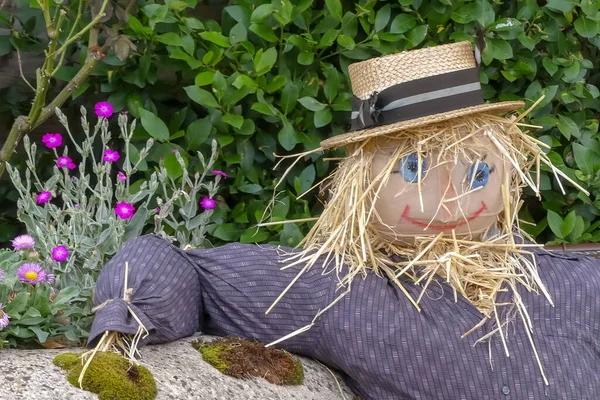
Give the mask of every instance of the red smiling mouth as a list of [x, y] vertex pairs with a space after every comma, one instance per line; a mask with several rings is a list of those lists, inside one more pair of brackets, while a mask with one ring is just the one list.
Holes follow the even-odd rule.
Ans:
[[401, 220], [404, 219], [411, 223], [420, 227], [429, 229], [434, 230], [441, 231], [449, 229], [453, 229], [464, 225], [480, 216], [487, 208], [486, 204], [482, 201], [480, 209], [475, 212], [472, 216], [466, 218], [459, 222], [454, 224], [442, 225], [437, 225], [421, 222], [414, 219], [409, 216], [410, 206], [406, 205], [402, 215]]

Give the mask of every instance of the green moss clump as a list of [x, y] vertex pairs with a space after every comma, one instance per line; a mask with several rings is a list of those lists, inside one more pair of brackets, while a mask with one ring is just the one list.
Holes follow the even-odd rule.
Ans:
[[281, 385], [298, 385], [303, 383], [304, 377], [304, 371], [301, 362], [289, 353], [284, 351], [266, 347], [260, 343], [237, 338], [222, 338], [211, 342], [197, 341], [192, 343], [193, 347], [201, 352], [204, 360], [223, 373], [237, 378], [246, 379], [254, 377], [261, 377], [274, 384]]
[[57, 366], [63, 369], [69, 369], [73, 368], [76, 364], [80, 362], [79, 354], [73, 353], [64, 353], [58, 355], [54, 358], [53, 363]]
[[288, 375], [286, 380], [284, 382], [285, 385], [299, 385], [303, 383], [304, 379], [304, 372], [303, 367], [299, 359], [295, 358], [294, 359], [294, 368], [291, 374]]
[[[97, 352], [87, 370], [82, 381], [82, 389], [98, 394], [100, 400], [154, 400], [157, 394], [156, 383], [149, 370], [142, 366], [136, 365], [130, 365], [129, 361], [117, 353], [109, 352]], [[55, 357], [54, 364], [68, 371], [67, 380], [74, 386], [79, 388], [78, 380], [84, 364], [77, 353], [64, 353]]]
[[223, 356], [223, 352], [228, 350], [229, 346], [221, 345], [200, 344], [197, 348], [201, 353], [203, 357], [204, 361], [210, 364], [221, 372], [226, 373], [228, 367], [228, 363], [224, 360]]

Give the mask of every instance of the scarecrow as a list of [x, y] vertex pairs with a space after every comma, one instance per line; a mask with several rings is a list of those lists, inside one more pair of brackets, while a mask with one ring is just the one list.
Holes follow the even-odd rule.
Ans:
[[545, 145], [521, 130], [529, 127], [518, 118], [498, 116], [524, 107], [522, 102], [483, 103], [477, 66], [469, 41], [406, 52], [359, 62], [348, 67], [354, 96], [351, 132], [322, 141], [320, 150], [344, 146], [347, 152], [326, 188], [330, 196], [323, 213], [297, 250], [269, 245], [229, 244], [218, 248], [182, 251], [157, 235], [130, 239], [105, 267], [98, 279], [95, 298], [96, 316], [90, 335], [90, 346], [105, 347], [122, 339], [132, 344], [161, 343], [190, 335], [197, 331], [255, 339], [318, 360], [343, 372], [350, 387], [364, 399], [593, 399], [600, 391], [600, 263], [595, 259], [550, 253], [520, 235], [518, 217], [521, 188], [526, 186], [539, 193], [540, 168], [553, 172], [556, 177], [577, 185], [552, 165], [541, 149]]

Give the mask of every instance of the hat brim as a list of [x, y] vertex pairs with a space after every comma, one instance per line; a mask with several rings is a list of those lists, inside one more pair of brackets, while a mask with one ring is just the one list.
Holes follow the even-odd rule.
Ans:
[[344, 146], [348, 144], [362, 141], [366, 139], [412, 128], [419, 127], [473, 114], [484, 113], [502, 113], [516, 110], [524, 107], [524, 101], [511, 101], [505, 102], [484, 104], [432, 115], [422, 117], [409, 120], [362, 130], [350, 132], [332, 137], [322, 141], [320, 145], [322, 149], [329, 149]]

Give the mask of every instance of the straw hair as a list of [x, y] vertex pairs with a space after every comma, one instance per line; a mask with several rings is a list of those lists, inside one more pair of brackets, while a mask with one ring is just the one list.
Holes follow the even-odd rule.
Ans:
[[[347, 146], [348, 157], [341, 161], [325, 189], [331, 194], [322, 214], [300, 245], [304, 250], [285, 259], [285, 269], [298, 264], [304, 266], [288, 288], [307, 270], [316, 264], [324, 264], [324, 272], [333, 270], [337, 273], [340, 287], [345, 287], [344, 294], [350, 291], [353, 280], [369, 271], [385, 276], [397, 285], [418, 310], [428, 286], [438, 276], [453, 288], [455, 298], [460, 295], [469, 300], [482, 314], [482, 321], [465, 335], [491, 321], [495, 326], [483, 340], [497, 333], [501, 338], [507, 355], [506, 333], [508, 324], [518, 317], [525, 324], [528, 335], [532, 329], [531, 321], [517, 291], [517, 287], [543, 294], [551, 304], [551, 296], [538, 275], [534, 256], [528, 249], [537, 245], [517, 242], [513, 235], [519, 231], [518, 211], [522, 203], [520, 196], [522, 187], [529, 186], [539, 195], [539, 181], [530, 176], [529, 169], [540, 170], [541, 163], [549, 166], [554, 173], [569, 181], [585, 193], [585, 190], [556, 169], [540, 148], [541, 143], [520, 130], [518, 120], [499, 117], [492, 114], [477, 114], [390, 134], [391, 139], [401, 139], [386, 165], [375, 177], [372, 170], [373, 158], [379, 149], [378, 138], [370, 138]], [[485, 231], [464, 234], [424, 232], [416, 237], [399, 237], [390, 226], [388, 230], [375, 209], [376, 200], [401, 158], [416, 151], [421, 158], [424, 153], [439, 154], [438, 160], [456, 160], [458, 155], [464, 156], [474, 152], [466, 139], [472, 137], [487, 138], [491, 142], [490, 147], [507, 165], [501, 180], [503, 210], [498, 216], [496, 222]], [[423, 286], [418, 298], [413, 298], [404, 287], [400, 279]], [[497, 292], [509, 290], [513, 301], [501, 304], [496, 303]], [[547, 380], [533, 340], [528, 336], [543, 378]], [[285, 290], [275, 301], [269, 312], [285, 294]], [[287, 338], [306, 330], [309, 326], [292, 333]], [[481, 155], [474, 154], [472, 161], [481, 160]]]

